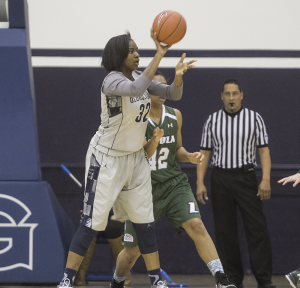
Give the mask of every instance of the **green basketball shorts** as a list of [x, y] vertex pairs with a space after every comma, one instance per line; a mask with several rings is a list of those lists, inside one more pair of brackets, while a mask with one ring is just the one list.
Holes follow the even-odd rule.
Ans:
[[[179, 231], [182, 227], [182, 224], [191, 219], [196, 218], [202, 219], [201, 218], [199, 210], [197, 203], [190, 186], [186, 175], [184, 173], [163, 183], [158, 183], [152, 186], [153, 202], [154, 217], [156, 222], [161, 216], [166, 216], [169, 221], [174, 228]], [[125, 221], [125, 226], [123, 244], [126, 247], [133, 247], [138, 246], [135, 232], [131, 222], [129, 221]]]

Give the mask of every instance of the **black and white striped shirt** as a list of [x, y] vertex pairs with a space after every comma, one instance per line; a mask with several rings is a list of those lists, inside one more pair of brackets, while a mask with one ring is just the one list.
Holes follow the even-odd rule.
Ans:
[[244, 165], [251, 164], [256, 165], [256, 147], [260, 148], [268, 146], [268, 137], [263, 119], [259, 114], [246, 108], [242, 108], [237, 113], [231, 114], [227, 112], [223, 109], [216, 112], [209, 116], [204, 125], [202, 134], [202, 138], [200, 147], [204, 150], [213, 150], [212, 164], [223, 169], [240, 168]]

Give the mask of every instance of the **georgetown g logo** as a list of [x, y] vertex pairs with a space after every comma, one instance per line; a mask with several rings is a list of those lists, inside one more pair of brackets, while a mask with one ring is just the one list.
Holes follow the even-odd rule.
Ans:
[[32, 270], [33, 268], [33, 230], [37, 227], [38, 223], [25, 223], [32, 213], [26, 205], [19, 200], [11, 196], [3, 194], [0, 194], [0, 272], [22, 267]]

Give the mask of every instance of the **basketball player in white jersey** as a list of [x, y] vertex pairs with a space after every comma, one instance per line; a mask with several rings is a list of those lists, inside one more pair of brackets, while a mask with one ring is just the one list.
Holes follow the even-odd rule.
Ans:
[[[67, 287], [73, 287], [73, 281], [84, 256], [91, 242], [99, 230], [103, 231], [107, 224], [108, 214], [113, 205], [115, 217], [131, 221], [136, 232], [140, 250], [145, 262], [150, 279], [152, 287], [166, 287], [161, 279], [160, 266], [154, 230], [154, 222], [152, 201], [150, 168], [143, 147], [145, 134], [151, 102], [149, 93], [172, 100], [181, 100], [183, 86], [182, 76], [188, 69], [195, 67], [194, 60], [184, 63], [185, 54], [184, 53], [175, 68], [175, 75], [174, 82], [170, 85], [159, 83], [152, 80], [160, 62], [170, 46], [161, 46], [157, 39], [156, 35], [151, 29], [151, 36], [155, 43], [157, 51], [154, 57], [143, 73], [136, 71], [139, 64], [138, 48], [129, 33], [111, 38], [105, 46], [102, 56], [102, 67], [109, 72], [103, 83], [101, 90], [101, 125], [91, 141], [88, 150], [86, 160], [86, 184], [82, 222], [74, 236], [70, 247], [64, 277], [58, 288]], [[112, 288], [122, 288], [126, 275], [130, 271], [124, 271], [124, 275], [114, 275], [111, 285]], [[146, 144], [152, 146], [156, 139], [152, 139]], [[122, 263], [117, 260], [117, 266], [122, 267]]]

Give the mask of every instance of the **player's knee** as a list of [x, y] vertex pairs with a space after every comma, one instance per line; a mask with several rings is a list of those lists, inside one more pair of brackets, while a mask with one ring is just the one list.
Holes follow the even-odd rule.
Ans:
[[204, 225], [204, 224], [201, 219], [197, 218], [194, 218], [190, 220], [186, 222], [186, 223], [188, 227], [187, 232], [189, 231], [189, 234], [195, 235], [203, 237], [207, 234], [207, 231]]
[[127, 262], [131, 264], [131, 263], [135, 263], [138, 258], [139, 258], [140, 254], [141, 254], [138, 246], [134, 247], [124, 247], [124, 252], [125, 250]]
[[85, 256], [86, 253], [92, 241], [95, 237], [97, 235], [98, 231], [96, 231], [81, 224], [73, 237], [70, 247], [70, 251], [75, 253], [81, 256]]
[[107, 226], [105, 230], [105, 234], [108, 239], [114, 239], [119, 238], [122, 234], [123, 236], [124, 230], [124, 223], [116, 220], [109, 220]]
[[156, 252], [158, 250], [157, 247], [155, 233], [154, 227], [155, 228], [154, 222], [150, 222], [152, 223], [142, 223], [144, 224], [136, 223], [132, 223], [133, 226], [135, 230], [138, 242], [139, 249], [141, 254], [148, 254]]

